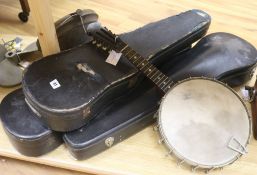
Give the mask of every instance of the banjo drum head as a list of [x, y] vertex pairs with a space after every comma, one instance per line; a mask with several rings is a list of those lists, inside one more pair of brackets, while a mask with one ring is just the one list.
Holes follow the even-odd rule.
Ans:
[[242, 154], [246, 153], [245, 147], [248, 143], [251, 132], [251, 121], [246, 107], [242, 100], [233, 90], [222, 83], [215, 80], [204, 78], [190, 78], [178, 83], [164, 96], [160, 107], [158, 119], [159, 130], [162, 140], [169, 150], [182, 161], [197, 168], [197, 167], [211, 169], [222, 167], [232, 163], [239, 158]]

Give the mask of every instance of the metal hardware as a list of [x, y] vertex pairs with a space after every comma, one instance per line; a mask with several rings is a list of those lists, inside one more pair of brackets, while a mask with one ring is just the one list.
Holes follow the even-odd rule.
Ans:
[[153, 116], [153, 117], [155, 120], [158, 116], [158, 112], [156, 112]]
[[197, 166], [193, 166], [191, 170], [193, 172], [194, 172], [199, 168], [198, 164]]
[[111, 147], [113, 145], [114, 141], [114, 137], [110, 137], [105, 140], [105, 144], [107, 147]]
[[87, 108], [83, 110], [83, 117], [87, 117], [90, 113], [91, 111], [89, 107], [87, 107]]
[[165, 157], [167, 157], [173, 153], [173, 150], [170, 150], [166, 155], [165, 153]]
[[[239, 142], [236, 138], [232, 137], [229, 142], [228, 144], [228, 148], [229, 148], [241, 154], [241, 155], [245, 155], [247, 152], [246, 148]], [[232, 141], [233, 143], [233, 141], [240, 146], [242, 150], [239, 149], [232, 146], [231, 143]]]
[[251, 78], [252, 78], [255, 72], [256, 68], [254, 68], [249, 75], [251, 80]]
[[164, 139], [159, 139], [158, 143], [161, 144], [163, 143]]
[[241, 88], [240, 91], [242, 95], [243, 99], [244, 100], [250, 103], [254, 100], [256, 92], [254, 88], [255, 87], [244, 86], [246, 87]]
[[206, 170], [205, 173], [207, 174], [216, 168], [214, 167], [211, 168]]
[[159, 126], [157, 124], [153, 126], [153, 130], [156, 131], [158, 131]]
[[15, 56], [17, 54], [16, 51], [7, 51], [5, 54], [6, 59], [7, 58], [11, 58]]
[[181, 167], [181, 165], [186, 161], [183, 159], [176, 164], [178, 165], [176, 166]]
[[[186, 157], [187, 156], [178, 155], [176, 148], [172, 147], [172, 145], [171, 144], [167, 144], [169, 143], [166, 137], [165, 138], [165, 133], [162, 132], [164, 128], [163, 128], [161, 120], [162, 120], [162, 117], [158, 117], [157, 123], [159, 126], [159, 130], [160, 138], [159, 143], [160, 145], [163, 141], [164, 143], [164, 145], [170, 150], [174, 149], [173, 153], [175, 156], [175, 157], [179, 158], [177, 165], [180, 166], [183, 164], [191, 165], [189, 164], [191, 164]], [[222, 165], [224, 166], [225, 166], [234, 162], [236, 157], [241, 157], [241, 154], [246, 152], [245, 149], [245, 147], [240, 144], [237, 140], [232, 138], [232, 141], [237, 143], [232, 143], [228, 144], [228, 141], [226, 144], [231, 146], [230, 150], [235, 148], [235, 151], [240, 152], [242, 152], [239, 154], [235, 155], [235, 157], [225, 164]], [[213, 170], [214, 169], [220, 168], [221, 165], [217, 167], [218, 166], [209, 166], [198, 164], [193, 164], [193, 166], [191, 166], [191, 170], [194, 172], [198, 168], [205, 171], [207, 173]], [[190, 77], [192, 78], [189, 78], [178, 82], [173, 86], [176, 86], [186, 81], [197, 79], [202, 79], [206, 80], [213, 81], [227, 88], [233, 92], [234, 92], [233, 89], [232, 89], [224, 83], [218, 81], [214, 79], [208, 78]], [[242, 103], [245, 108], [246, 108], [241, 98], [240, 98], [238, 94], [235, 93], [235, 94], [239, 99]], [[246, 109], [247, 115], [250, 121], [250, 118], [247, 109]], [[162, 110], [162, 106], [160, 106], [160, 111]], [[247, 142], [248, 142], [250, 137], [248, 137]], [[165, 96], [162, 98], [164, 99], [167, 97]], [[163, 105], [162, 102], [161, 105]], [[240, 147], [238, 146], [239, 144], [240, 146]]]
[[23, 70], [27, 68], [31, 63], [32, 62], [24, 61], [20, 61], [18, 64]]

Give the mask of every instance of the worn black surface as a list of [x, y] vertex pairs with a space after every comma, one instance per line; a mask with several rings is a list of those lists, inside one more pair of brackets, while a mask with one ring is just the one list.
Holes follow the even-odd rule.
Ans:
[[86, 9], [82, 10], [79, 9], [73, 13], [67, 15], [55, 22], [55, 26], [58, 40], [61, 51], [62, 50], [70, 49], [84, 43], [87, 43], [93, 39], [87, 35], [86, 36], [83, 26], [84, 25], [86, 29], [86, 27], [89, 23], [98, 21], [98, 15], [97, 13], [90, 9]]
[[14, 147], [22, 154], [29, 156], [39, 156], [44, 154], [54, 149], [62, 143], [61, 135], [49, 129], [45, 126], [42, 123], [29, 108], [25, 102], [25, 98], [21, 89], [18, 89], [7, 95], [2, 101], [0, 107], [0, 115], [4, 129]]
[[248, 42], [241, 38], [232, 34], [219, 32], [221, 33], [214, 33], [207, 36], [202, 39], [190, 50], [185, 54], [178, 56], [177, 59], [181, 61], [176, 64], [167, 64], [165, 69], [171, 70], [171, 78], [176, 81], [190, 77], [201, 76], [205, 76], [213, 78], [217, 78], [222, 81], [232, 86], [236, 86], [240, 85], [244, 83], [250, 79], [257, 62], [257, 52], [254, 46]]
[[[32, 64], [25, 72], [23, 82], [23, 87], [24, 93], [29, 103], [41, 114], [42, 118], [48, 125], [52, 129], [58, 131], [68, 131], [76, 129], [82, 126], [98, 113], [102, 109], [116, 98], [120, 97], [131, 89], [138, 78], [139, 73], [123, 56], [116, 67], [105, 62], [107, 55], [108, 54], [98, 51], [89, 44], [85, 44], [80, 46], [55, 55], [48, 56]], [[206, 13], [196, 10], [192, 10], [145, 26], [132, 32], [120, 35], [130, 46], [134, 48], [141, 54], [148, 58], [157, 65], [170, 58], [175, 64], [175, 60], [170, 56], [189, 47], [193, 41], [197, 40], [205, 34], [210, 24], [210, 18]], [[82, 71], [77, 69], [78, 63], [86, 64], [92, 73]], [[49, 83], [55, 79], [57, 79], [61, 86], [54, 90]]]
[[[142, 129], [146, 126], [154, 122], [153, 116], [156, 113], [162, 96], [159, 90], [146, 78], [134, 91], [115, 102], [96, 116], [96, 118], [83, 127], [75, 131], [66, 133], [63, 137], [68, 149], [75, 158], [80, 160], [88, 158], [109, 148], [105, 143], [107, 138], [114, 138], [114, 144], [118, 143]], [[245, 41], [231, 34], [219, 33], [215, 33], [201, 39], [195, 47], [178, 55], [180, 62], [173, 64], [172, 61], [167, 61], [160, 69], [171, 78], [176, 81], [182, 80], [191, 76], [189, 75], [196, 76], [214, 78], [233, 84], [242, 85], [246, 79], [241, 79], [240, 71], [244, 73], [246, 67], [247, 71], [252, 70], [253, 66], [256, 62], [256, 52], [255, 48]], [[234, 70], [239, 70], [239, 74], [234, 74]], [[249, 72], [247, 75], [249, 81]]]

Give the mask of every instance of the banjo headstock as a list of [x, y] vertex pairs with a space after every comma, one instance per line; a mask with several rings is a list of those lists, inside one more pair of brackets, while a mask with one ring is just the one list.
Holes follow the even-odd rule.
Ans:
[[97, 45], [95, 46], [100, 47], [104, 50], [113, 50], [117, 52], [120, 52], [121, 48], [122, 50], [123, 43], [121, 39], [117, 35], [113, 34], [110, 30], [105, 27], [102, 27], [100, 23], [96, 22], [88, 25], [87, 29], [87, 33], [92, 36], [94, 40], [93, 39], [92, 44]]

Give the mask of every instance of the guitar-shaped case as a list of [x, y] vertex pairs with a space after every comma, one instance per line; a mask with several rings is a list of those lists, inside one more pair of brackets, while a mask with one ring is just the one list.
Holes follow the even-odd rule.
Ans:
[[[159, 105], [162, 95], [161, 91], [148, 79], [144, 79], [136, 88], [135, 90], [111, 104], [86, 125], [77, 130], [64, 134], [63, 138], [71, 154], [78, 160], [85, 159], [101, 152], [118, 143], [141, 130], [155, 121], [154, 117]], [[175, 64], [168, 60], [164, 65], [160, 67], [160, 70], [174, 80], [179, 81], [192, 76], [215, 78], [231, 85], [242, 85], [245, 81], [250, 79], [250, 73], [255, 68], [257, 60], [257, 53], [255, 48], [248, 42], [234, 35], [226, 33], [214, 33], [203, 38], [191, 49], [176, 56], [180, 61]]]
[[[39, 117], [53, 130], [58, 131], [70, 131], [78, 128], [84, 125], [92, 118], [98, 114], [102, 109], [134, 88], [136, 83], [142, 80], [142, 76], [139, 72], [123, 55], [116, 66], [110, 64], [105, 62], [108, 54], [102, 50], [100, 44], [98, 49], [90, 43], [81, 45], [75, 48], [67, 50], [58, 54], [48, 56], [31, 64], [25, 72], [22, 83], [25, 96], [32, 109], [39, 113]], [[128, 43], [143, 56], [147, 58], [156, 65], [160, 64], [168, 59], [175, 64], [177, 60], [170, 56], [187, 49], [190, 48], [191, 44], [201, 38], [206, 32], [210, 24], [210, 16], [204, 12], [199, 10], [191, 10], [147, 25], [134, 31], [120, 35], [121, 38]]]

